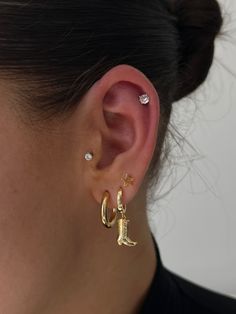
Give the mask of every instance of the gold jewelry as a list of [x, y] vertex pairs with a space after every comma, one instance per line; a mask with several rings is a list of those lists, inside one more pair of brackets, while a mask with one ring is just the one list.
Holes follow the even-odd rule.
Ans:
[[107, 228], [111, 228], [115, 223], [117, 218], [117, 209], [115, 208], [113, 208], [113, 215], [111, 220], [109, 220], [108, 215], [108, 204], [110, 197], [110, 193], [107, 191], [105, 191], [102, 198], [101, 209], [101, 216], [102, 222]]
[[117, 209], [119, 213], [121, 213], [122, 218], [118, 219], [118, 235], [119, 233], [117, 240], [118, 244], [121, 245], [123, 244], [127, 246], [134, 246], [138, 243], [136, 242], [131, 240], [128, 236], [128, 222], [131, 220], [127, 220], [125, 215], [126, 209], [126, 204], [125, 207], [122, 203], [122, 201], [123, 191], [121, 186], [120, 188], [117, 195]]
[[138, 243], [136, 242], [131, 240], [128, 236], [128, 222], [131, 220], [127, 220], [125, 215], [126, 211], [126, 205], [123, 205], [122, 201], [123, 191], [122, 187], [120, 187], [117, 194], [117, 208], [113, 208], [113, 216], [111, 220], [108, 219], [108, 207], [107, 207], [110, 196], [109, 192], [105, 191], [102, 198], [101, 209], [101, 214], [102, 222], [105, 226], [109, 228], [113, 226], [115, 223], [117, 219], [117, 213], [121, 214], [121, 218], [119, 218], [117, 222], [118, 224], [118, 234], [117, 241], [118, 245], [134, 246]]
[[125, 173], [121, 179], [123, 182], [123, 186], [126, 187], [130, 185], [133, 185], [134, 183], [134, 178], [131, 176], [127, 174], [129, 173]]

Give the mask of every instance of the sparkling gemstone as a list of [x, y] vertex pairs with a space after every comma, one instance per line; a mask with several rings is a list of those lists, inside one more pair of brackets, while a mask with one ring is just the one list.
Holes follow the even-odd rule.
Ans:
[[91, 153], [87, 153], [85, 154], [85, 158], [88, 162], [89, 161], [93, 159], [93, 154]]
[[140, 99], [141, 104], [148, 104], [150, 100], [149, 96], [146, 94], [139, 96], [139, 101]]

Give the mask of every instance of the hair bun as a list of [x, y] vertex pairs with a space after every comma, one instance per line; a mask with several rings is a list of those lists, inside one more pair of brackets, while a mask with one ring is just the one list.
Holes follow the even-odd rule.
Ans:
[[179, 85], [175, 99], [178, 100], [195, 90], [206, 78], [213, 60], [214, 50], [214, 41], [221, 29], [223, 22], [221, 11], [219, 4], [216, 0], [169, 0], [169, 4], [172, 12], [176, 19], [177, 28], [179, 33], [180, 44], [179, 59]]
[[174, 0], [175, 8], [175, 14], [178, 19], [178, 23], [179, 31], [185, 35], [187, 32], [190, 36], [189, 32], [191, 29], [191, 37], [193, 40], [202, 41], [206, 40], [206, 44], [210, 39], [214, 40], [221, 28], [222, 24], [222, 17], [220, 8], [219, 3], [215, 0]]

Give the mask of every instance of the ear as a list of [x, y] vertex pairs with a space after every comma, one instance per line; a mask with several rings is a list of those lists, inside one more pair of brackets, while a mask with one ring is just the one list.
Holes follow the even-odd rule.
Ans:
[[[84, 113], [84, 121], [86, 121], [86, 137], [83, 145], [83, 152], [92, 151], [95, 157], [90, 161], [84, 161], [83, 174], [85, 184], [95, 201], [101, 203], [102, 196], [105, 190], [110, 191], [110, 202], [109, 207], [117, 207], [116, 198], [119, 187], [122, 186], [122, 176], [126, 173], [132, 176], [134, 179], [133, 185], [123, 188], [123, 202], [125, 204], [132, 200], [140, 187], [151, 162], [154, 151], [156, 145], [159, 120], [160, 107], [159, 98], [154, 86], [146, 76], [136, 68], [125, 64], [116, 66], [110, 70], [98, 81], [91, 87], [83, 101]], [[147, 105], [140, 104], [139, 98], [143, 94], [148, 94], [150, 101]]]

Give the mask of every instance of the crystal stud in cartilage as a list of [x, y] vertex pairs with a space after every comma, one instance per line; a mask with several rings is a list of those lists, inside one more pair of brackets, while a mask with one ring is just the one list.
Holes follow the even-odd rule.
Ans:
[[85, 155], [85, 160], [89, 161], [93, 159], [93, 153], [87, 152]]
[[144, 95], [139, 96], [139, 100], [141, 104], [145, 105], [149, 103], [150, 99], [148, 95], [146, 94], [142, 94]]

